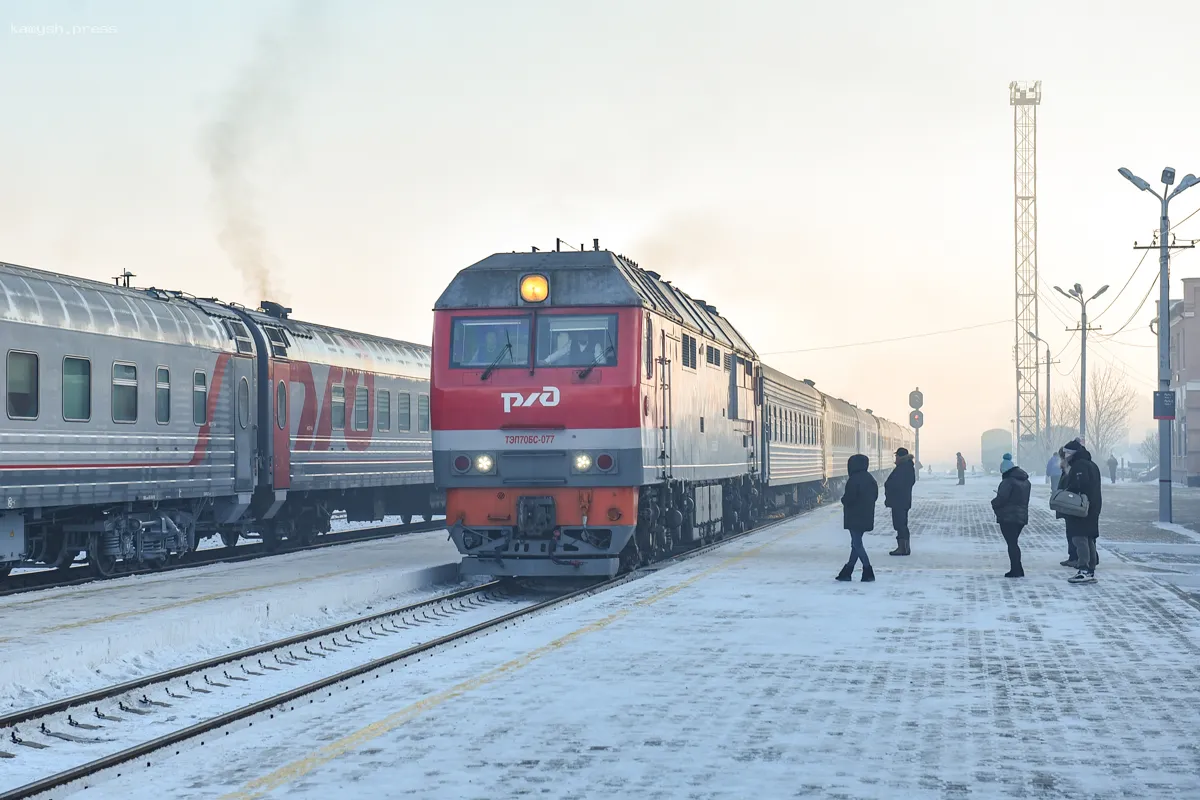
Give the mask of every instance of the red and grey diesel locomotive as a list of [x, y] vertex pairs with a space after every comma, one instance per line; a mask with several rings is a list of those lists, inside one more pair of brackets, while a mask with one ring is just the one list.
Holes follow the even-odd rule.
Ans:
[[446, 493], [447, 522], [468, 574], [527, 577], [607, 577], [675, 550], [744, 530], [765, 516], [797, 510], [845, 479], [847, 457], [861, 451], [882, 468], [897, 447], [911, 447], [912, 432], [762, 364], [752, 347], [712, 305], [692, 297], [623, 256], [597, 250], [495, 254], [459, 272], [436, 303], [431, 378], [434, 480]]
[[252, 531], [266, 542], [307, 541], [328, 529], [332, 510], [345, 509], [349, 521], [380, 520], [386, 514], [430, 516], [442, 506], [432, 481], [427, 347], [289, 319], [289, 309], [264, 301], [262, 311], [158, 289], [116, 286], [0, 263], [0, 334], [6, 413], [0, 417], [0, 577], [20, 563], [68, 566], [82, 550], [103, 575], [129, 564], [156, 564], [193, 548], [200, 537], [218, 533], [228, 546]]

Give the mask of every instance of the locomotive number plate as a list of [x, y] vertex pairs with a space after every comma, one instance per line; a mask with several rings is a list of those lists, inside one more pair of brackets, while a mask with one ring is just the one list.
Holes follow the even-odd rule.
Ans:
[[506, 445], [530, 445], [553, 444], [557, 434], [529, 434], [527, 435], [505, 435], [505, 441]]

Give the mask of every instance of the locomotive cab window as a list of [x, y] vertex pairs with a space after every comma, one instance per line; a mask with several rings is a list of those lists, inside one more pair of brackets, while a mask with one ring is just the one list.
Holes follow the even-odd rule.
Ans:
[[529, 338], [530, 319], [524, 317], [502, 317], [454, 318], [452, 326], [451, 368], [485, 369], [493, 365], [497, 368], [529, 365]]
[[614, 366], [617, 362], [617, 316], [613, 314], [603, 315], [543, 315], [539, 317], [537, 329], [537, 365], [546, 367], [561, 366], [577, 367], [600, 366]]
[[7, 357], [7, 412], [9, 417], [15, 419], [36, 419], [39, 414], [39, 362], [37, 354], [10, 350]]
[[136, 423], [138, 414], [137, 366], [129, 363], [114, 362], [112, 369], [112, 383], [111, 402], [112, 418], [115, 423]]
[[645, 343], [644, 348], [646, 379], [653, 379], [653, 367], [654, 363], [653, 346], [653, 325], [651, 317], [647, 314], [645, 322]]
[[63, 417], [64, 421], [83, 422], [89, 421], [91, 416], [91, 363], [87, 358], [65, 357], [63, 361], [62, 386]]

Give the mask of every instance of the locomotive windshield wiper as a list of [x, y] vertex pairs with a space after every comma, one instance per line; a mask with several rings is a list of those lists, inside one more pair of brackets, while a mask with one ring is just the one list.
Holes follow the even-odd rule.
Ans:
[[505, 334], [506, 338], [506, 343], [492, 363], [486, 369], [481, 376], [481, 382], [488, 379], [503, 357], [508, 353], [511, 360], [512, 345], [506, 330]]
[[607, 360], [609, 354], [613, 352], [613, 348], [610, 343], [600, 355], [596, 357], [590, 365], [579, 371], [578, 376], [581, 380], [586, 378], [602, 362]]

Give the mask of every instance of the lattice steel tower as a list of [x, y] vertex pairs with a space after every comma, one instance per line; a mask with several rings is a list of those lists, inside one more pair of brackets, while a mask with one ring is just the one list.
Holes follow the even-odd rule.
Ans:
[[1036, 183], [1036, 110], [1041, 101], [1041, 82], [1010, 82], [1010, 102], [1014, 110], [1015, 329], [1016, 390], [1016, 441], [1014, 445], [1019, 464], [1031, 466], [1040, 432], [1038, 310]]

